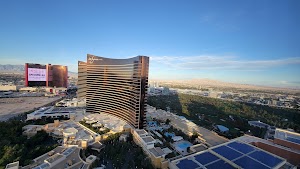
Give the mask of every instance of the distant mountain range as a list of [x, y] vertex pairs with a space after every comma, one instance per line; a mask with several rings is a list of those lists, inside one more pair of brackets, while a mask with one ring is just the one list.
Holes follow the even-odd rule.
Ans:
[[154, 81], [159, 83], [159, 85], [167, 86], [171, 87], [175, 87], [195, 89], [201, 89], [205, 88], [207, 89], [211, 88], [223, 90], [225, 89], [228, 90], [234, 89], [235, 90], [258, 91], [281, 91], [291, 93], [299, 92], [300, 89], [295, 87], [291, 88], [285, 87], [275, 87], [258, 85], [246, 84], [232, 83], [209, 79], [192, 79], [188, 80], [150, 80], [150, 84], [151, 82], [153, 83]]
[[[11, 64], [1, 65], [0, 63], [0, 73], [11, 73], [20, 74], [24, 74], [25, 68], [25, 66], [23, 65], [9, 65]], [[72, 77], [77, 78], [78, 74], [76, 72], [72, 72], [68, 71], [68, 76]]]
[[[295, 91], [299, 92], [299, 88], [292, 88], [294, 89], [289, 88], [271, 87], [267, 86], [263, 86], [247, 84], [243, 84], [224, 82], [216, 80], [206, 79], [200, 79], [180, 80], [158, 80], [150, 79], [151, 82], [155, 81], [165, 85], [176, 87], [180, 86], [190, 88], [197, 88], [195, 89], [204, 88], [213, 88], [228, 89], [233, 88], [241, 90], [261, 90], [266, 91], [264, 90], [272, 91], [276, 91], [280, 90], [289, 91], [295, 92]], [[12, 65], [6, 64], [8, 65], [1, 65], [0, 63], [0, 73], [7, 73], [24, 74], [25, 68], [24, 70], [24, 65]], [[68, 74], [69, 77], [76, 78], [78, 77], [78, 73], [69, 71]]]
[[2, 65], [0, 63], [0, 72], [13, 72], [20, 73], [25, 71], [25, 69], [24, 65], [8, 65], [10, 64]]

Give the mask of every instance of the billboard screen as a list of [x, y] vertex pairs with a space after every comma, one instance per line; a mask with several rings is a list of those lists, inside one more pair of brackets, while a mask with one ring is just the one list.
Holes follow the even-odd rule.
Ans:
[[46, 69], [30, 68], [28, 68], [28, 81], [46, 81]]
[[39, 64], [29, 63], [25, 63], [25, 86], [32, 87], [41, 86], [52, 87], [56, 86], [57, 87], [67, 87], [68, 81], [68, 71], [67, 66], [57, 65], [53, 65], [49, 64], [45, 65]]

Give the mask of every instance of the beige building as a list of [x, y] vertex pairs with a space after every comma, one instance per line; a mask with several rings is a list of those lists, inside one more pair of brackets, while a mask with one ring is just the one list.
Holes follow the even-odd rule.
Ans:
[[23, 132], [22, 134], [28, 136], [26, 137], [31, 137], [35, 135], [35, 133], [36, 135], [38, 131], [45, 130], [45, 126], [39, 125], [27, 125], [22, 128]]
[[133, 139], [137, 144], [141, 146], [143, 150], [150, 158], [152, 163], [155, 168], [159, 168], [166, 169], [168, 166], [168, 162], [165, 158], [166, 153], [164, 153], [160, 147], [154, 147], [154, 145], [156, 142], [156, 141], [153, 137], [148, 134], [148, 132], [143, 129], [135, 129], [137, 130], [132, 130], [133, 138]]
[[0, 91], [16, 91], [22, 86], [11, 85], [0, 85]]
[[137, 130], [133, 130], [133, 136], [140, 146], [145, 150], [149, 149], [154, 148], [154, 144], [156, 143], [155, 139], [151, 136], [149, 136], [148, 132], [147, 132], [143, 129], [135, 129]]
[[37, 89], [37, 87], [23, 87], [18, 90], [20, 91], [24, 91], [31, 92], [35, 92]]
[[155, 168], [160, 168], [164, 169], [168, 168], [168, 160], [165, 159], [165, 157], [167, 154], [159, 147], [155, 147], [148, 150], [151, 161]]
[[72, 120], [61, 122], [58, 121], [60, 120], [55, 120], [54, 123], [49, 123], [45, 125], [28, 125], [23, 127], [23, 135], [30, 137], [34, 136], [37, 132], [43, 130], [50, 134], [52, 137], [59, 138], [63, 139], [62, 145], [66, 146], [76, 146], [84, 148], [87, 148], [87, 146], [91, 145], [96, 142], [100, 141], [102, 136], [86, 127], [77, 122], [72, 121]]

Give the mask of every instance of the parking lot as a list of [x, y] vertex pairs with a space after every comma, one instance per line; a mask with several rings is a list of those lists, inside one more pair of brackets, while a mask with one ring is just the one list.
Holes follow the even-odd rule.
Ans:
[[12, 117], [35, 109], [60, 99], [60, 97], [21, 97], [17, 98], [0, 98], [0, 121], [5, 121]]

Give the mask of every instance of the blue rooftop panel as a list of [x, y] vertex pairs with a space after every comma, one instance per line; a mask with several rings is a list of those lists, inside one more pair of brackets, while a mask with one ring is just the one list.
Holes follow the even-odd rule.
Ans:
[[245, 154], [246, 154], [254, 150], [254, 148], [246, 144], [237, 142], [233, 142], [231, 143], [230, 143], [226, 146], [228, 146], [235, 149], [236, 150], [237, 150]]
[[294, 143], [299, 144], [300, 144], [300, 140], [295, 138], [289, 137], [287, 137], [286, 140], [287, 140]]
[[240, 166], [245, 169], [270, 169], [266, 166], [265, 166], [262, 164], [246, 156], [245, 156], [233, 162], [236, 164]]
[[262, 151], [256, 151], [248, 155], [251, 157], [271, 167], [275, 167], [276, 166], [284, 160], [282, 160], [276, 157]]
[[204, 165], [206, 165], [206, 164], [216, 160], [219, 159], [219, 158], [209, 152], [206, 152], [195, 156], [195, 159], [200, 163]]
[[220, 160], [218, 161], [204, 167], [208, 168], [206, 169], [219, 169], [217, 168], [224, 169], [234, 169], [234, 167], [222, 160]]
[[193, 161], [191, 160], [186, 159], [182, 160], [177, 164], [175, 165], [180, 169], [194, 169], [200, 167], [200, 166]]
[[212, 150], [221, 155], [230, 160], [232, 160], [238, 157], [242, 156], [242, 154], [228, 147], [224, 146], [221, 146], [213, 149]]
[[163, 134], [167, 137], [170, 137], [168, 136], [173, 137], [176, 135], [173, 133], [166, 132]]

